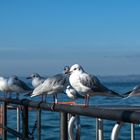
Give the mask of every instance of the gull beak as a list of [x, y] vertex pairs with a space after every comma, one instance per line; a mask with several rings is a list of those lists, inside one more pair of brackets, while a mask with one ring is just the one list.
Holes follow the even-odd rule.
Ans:
[[69, 74], [69, 71], [65, 71], [67, 72], [64, 72], [64, 74]]
[[70, 74], [73, 72], [71, 71], [67, 72]]
[[65, 74], [69, 74], [69, 75], [73, 72], [69, 71], [66, 71]]

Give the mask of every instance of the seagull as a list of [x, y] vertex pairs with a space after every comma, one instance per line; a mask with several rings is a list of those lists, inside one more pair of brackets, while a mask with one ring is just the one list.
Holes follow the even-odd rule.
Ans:
[[35, 88], [41, 84], [45, 81], [45, 78], [41, 76], [37, 73], [32, 73], [31, 76], [27, 77], [27, 79], [32, 79], [32, 84], [33, 88]]
[[85, 106], [88, 106], [89, 104], [89, 100], [90, 96], [115, 96], [122, 97], [121, 95], [109, 89], [102, 84], [96, 76], [89, 74], [85, 72], [81, 65], [77, 64], [72, 65], [69, 71], [70, 75], [69, 77], [69, 81], [71, 85], [78, 93], [82, 93], [85, 97]]
[[26, 83], [21, 80], [15, 75], [11, 76], [8, 80], [8, 85], [10, 89], [12, 92], [16, 92], [16, 97], [18, 100], [19, 93], [22, 93], [31, 92], [32, 90]]
[[5, 94], [7, 95], [10, 91], [11, 93], [11, 91], [8, 85], [8, 79], [4, 77], [1, 76], [0, 79], [0, 91], [3, 92], [5, 97], [6, 97]]
[[132, 90], [127, 92], [128, 93], [123, 94], [124, 96], [128, 96], [126, 98], [134, 96], [140, 96], [140, 85], [136, 85]]
[[69, 82], [68, 81], [68, 74], [67, 74], [69, 70], [69, 68], [70, 67], [66, 66], [65, 65], [64, 70], [62, 74], [57, 74], [53, 76], [47, 78], [44, 82], [34, 89], [33, 93], [32, 93], [31, 97], [38, 96], [44, 94], [49, 95], [53, 95], [54, 103], [54, 104], [57, 103], [57, 93], [63, 93], [67, 86]]
[[74, 100], [78, 99], [79, 98], [84, 98], [84, 96], [78, 93], [72, 86], [68, 85], [65, 91], [66, 95], [70, 98]]
[[[40, 76], [38, 73], [32, 73], [31, 76], [27, 77], [27, 79], [32, 79], [32, 85], [34, 89], [44, 82], [45, 81], [45, 77]], [[28, 93], [26, 94], [24, 95], [26, 96], [31, 96], [32, 93]], [[43, 101], [43, 97], [44, 97], [42, 94], [42, 99]], [[46, 96], [45, 97], [46, 99]]]

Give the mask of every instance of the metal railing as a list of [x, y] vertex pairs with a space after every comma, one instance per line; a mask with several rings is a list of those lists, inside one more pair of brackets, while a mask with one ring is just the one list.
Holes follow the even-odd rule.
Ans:
[[[74, 115], [85, 116], [96, 118], [97, 118], [96, 139], [98, 140], [102, 140], [104, 136], [103, 135], [103, 119], [116, 121], [119, 122], [135, 124], [139, 124], [140, 122], [140, 117], [139, 119], [140, 113], [140, 107], [138, 106], [111, 106], [101, 106], [93, 106], [85, 107], [82, 105], [78, 105], [74, 104], [74, 105], [61, 104], [57, 104], [53, 107], [53, 111], [52, 108], [53, 103], [48, 103], [33, 101], [28, 99], [24, 99], [20, 100], [7, 98], [0, 98], [0, 102], [3, 103], [3, 122], [0, 126], [1, 127], [3, 128], [2, 140], [7, 140], [7, 132], [11, 133], [12, 134], [20, 139], [25, 140], [29, 140], [34, 139], [29, 136], [28, 127], [29, 107], [35, 109], [37, 109], [38, 113], [37, 122], [37, 140], [41, 140], [41, 110], [45, 110], [49, 111], [60, 112], [60, 140], [68, 140], [68, 114]], [[18, 132], [15, 130], [7, 126], [7, 105], [10, 104], [14, 104], [12, 105], [22, 106], [22, 118], [21, 120], [23, 125], [22, 126], [22, 132]], [[112, 131], [113, 133], [111, 140], [112, 139], [116, 140], [118, 135], [119, 129], [120, 131], [121, 126], [116, 124], [116, 125]], [[132, 125], [131, 134], [132, 132], [131, 139], [134, 139], [134, 125]]]

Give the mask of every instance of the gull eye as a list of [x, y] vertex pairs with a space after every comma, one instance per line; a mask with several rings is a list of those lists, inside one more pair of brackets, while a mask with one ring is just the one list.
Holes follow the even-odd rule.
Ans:
[[73, 69], [76, 70], [76, 68]]
[[70, 69], [69, 66], [65, 66], [64, 69], [66, 71], [68, 71]]

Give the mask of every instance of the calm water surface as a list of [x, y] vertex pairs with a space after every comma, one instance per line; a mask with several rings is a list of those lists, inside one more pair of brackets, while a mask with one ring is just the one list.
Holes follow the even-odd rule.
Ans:
[[[42, 111], [42, 128], [41, 126], [42, 132], [42, 140], [58, 140], [59, 138], [59, 130], [60, 132], [59, 125], [59, 120], [60, 118], [59, 113], [50, 112], [46, 111]], [[92, 97], [90, 101], [90, 104], [95, 105], [139, 105], [140, 103], [140, 97], [136, 97], [125, 99], [116, 98], [100, 97]], [[140, 79], [139, 81], [134, 80], [130, 82], [129, 80], [123, 81], [121, 79], [117, 81], [114, 82], [114, 78], [108, 80], [104, 79], [101, 78], [102, 82], [109, 88], [118, 92], [122, 94], [123, 93], [128, 91], [132, 89], [135, 85], [140, 84]], [[89, 140], [93, 139], [94, 140], [96, 135], [95, 122], [95, 118], [84, 117], [80, 117], [81, 121], [81, 140]], [[114, 121], [112, 121], [104, 120], [104, 132], [105, 140], [110, 140], [111, 131], [113, 127], [116, 122]], [[119, 136], [119, 140], [129, 140], [130, 138], [130, 126], [129, 124], [125, 124], [122, 128]], [[8, 126], [16, 129], [16, 111], [12, 110], [9, 110], [8, 113]], [[30, 131], [32, 130], [34, 123], [36, 119], [36, 111], [30, 111], [29, 116]], [[136, 125], [136, 140], [139, 140], [140, 138], [140, 126], [138, 125]], [[68, 101], [69, 99], [64, 95], [59, 95], [59, 101]], [[9, 134], [8, 135], [8, 140], [16, 140], [16, 138]], [[47, 100], [51, 102], [52, 101], [52, 97], [48, 97], [48, 99]], [[80, 103], [83, 103], [83, 100], [79, 100], [76, 102]], [[39, 100], [39, 98], [33, 98], [33, 100]], [[35, 137], [36, 140], [36, 130], [34, 135]]]

